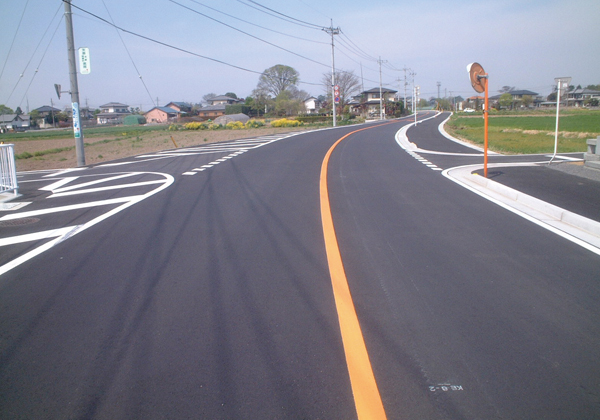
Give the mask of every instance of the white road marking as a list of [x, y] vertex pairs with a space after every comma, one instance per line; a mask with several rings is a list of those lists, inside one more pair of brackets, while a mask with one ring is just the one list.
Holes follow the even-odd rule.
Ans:
[[21, 243], [40, 240], [47, 239], [60, 236], [70, 231], [76, 227], [71, 226], [63, 228], [49, 230], [27, 234], [4, 238], [0, 238], [0, 246], [6, 246]]
[[38, 190], [48, 191], [52, 191], [59, 188], [68, 183], [80, 177], [66, 177], [54, 183], [44, 187], [43, 187]]
[[100, 192], [110, 190], [129, 188], [158, 184], [165, 182], [161, 180], [155, 180], [153, 181], [148, 181], [135, 183], [116, 185], [104, 187], [95, 188], [79, 190], [64, 192], [54, 193], [47, 198], [53, 198], [81, 194]]
[[75, 210], [86, 208], [117, 204], [140, 199], [144, 195], [136, 195], [138, 196], [133, 196], [97, 201], [78, 204], [44, 209], [26, 212], [16, 213], [7, 215], [0, 218], [0, 221], [4, 221], [37, 216], [42, 215]]
[[[8, 262], [0, 267], [0, 276], [25, 262], [46, 251], [54, 246], [95, 225], [139, 202], [154, 195], [172, 185], [174, 181], [174, 177], [168, 174], [152, 172], [139, 172], [134, 174], [143, 175], [148, 174], [162, 176], [164, 179], [159, 187], [153, 189], [145, 194], [116, 199], [98, 201], [76, 205], [58, 207], [49, 209], [20, 213], [4, 216], [0, 220], [11, 220], [28, 217], [91, 207], [122, 203], [122, 204], [83, 224], [69, 227], [62, 228], [8, 238], [1, 239], [0, 244], [4, 246], [18, 243], [55, 238]], [[117, 178], [111, 176], [111, 180]], [[56, 176], [56, 174], [52, 174], [49, 176]], [[90, 185], [89, 182], [83, 185]]]

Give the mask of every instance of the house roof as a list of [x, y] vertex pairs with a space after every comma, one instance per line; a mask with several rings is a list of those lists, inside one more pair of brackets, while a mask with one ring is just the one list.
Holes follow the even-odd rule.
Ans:
[[111, 102], [100, 106], [100, 108], [104, 108], [119, 107], [119, 108], [126, 107], [130, 107], [126, 104], [115, 102]]
[[192, 108], [192, 104], [191, 103], [183, 102], [172, 101], [165, 105], [165, 107], [167, 107], [171, 104], [175, 105], [181, 108]]
[[514, 90], [512, 91], [506, 92], [514, 96], [521, 96], [525, 95], [536, 96], [538, 95], [538, 93], [527, 90]]
[[183, 112], [181, 112], [169, 107], [155, 107], [153, 108], [144, 114], [147, 114], [152, 111], [156, 109], [157, 109], [164, 112], [168, 114], [179, 114]]
[[200, 112], [211, 111], [224, 111], [226, 107], [226, 104], [219, 104], [215, 105], [211, 105], [204, 107], [203, 106], [200, 110]]
[[18, 114], [1, 114], [0, 117], [0, 122], [11, 122], [16, 119], [17, 115]]
[[600, 95], [600, 91], [592, 90], [584, 88], [579, 88], [581, 89], [575, 89], [572, 91], [568, 92], [568, 94], [596, 94]]
[[49, 112], [53, 111], [56, 112], [60, 112], [60, 109], [54, 108], [50, 106], [44, 105], [46, 106], [43, 106], [33, 110], [33, 111], [42, 112]]
[[[373, 88], [362, 92], [362, 94], [374, 93], [378, 93], [380, 92], [380, 88], [378, 86], [377, 88]], [[392, 89], [386, 88], [381, 88], [381, 92], [384, 93], [397, 93], [397, 91]]]
[[210, 99], [211, 103], [212, 101], [221, 100], [225, 100], [238, 101], [238, 99], [234, 98], [224, 95], [218, 95], [220, 96], [216, 96]]

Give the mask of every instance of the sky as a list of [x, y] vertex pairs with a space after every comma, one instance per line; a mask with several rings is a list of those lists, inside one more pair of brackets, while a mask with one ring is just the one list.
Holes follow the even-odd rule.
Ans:
[[[470, 62], [479, 62], [489, 75], [490, 97], [504, 86], [530, 90], [545, 96], [551, 93], [555, 77], [572, 77], [572, 85], [600, 84], [600, 37], [596, 28], [600, 17], [600, 2], [596, 0], [372, 0], [368, 2], [354, 0], [112, 0], [72, 0], [75, 48], [86, 47], [90, 50], [91, 74], [78, 74], [80, 105], [95, 108], [109, 102], [120, 102], [144, 110], [173, 101], [197, 103], [208, 93], [223, 94], [231, 91], [239, 97], [248, 97], [256, 86], [261, 72], [277, 64], [291, 66], [299, 72], [301, 82], [298, 87], [314, 96], [324, 94], [323, 74], [331, 72], [332, 58], [331, 37], [323, 28], [340, 28], [341, 34], [334, 36], [335, 70], [353, 71], [362, 80], [365, 90], [379, 86], [380, 72], [383, 86], [404, 93], [406, 76], [408, 95], [414, 81], [425, 99], [438, 96], [438, 82], [441, 97], [474, 95], [466, 68]], [[0, 0], [0, 103], [25, 112], [53, 102], [56, 108], [70, 107], [70, 95], [64, 92], [58, 100], [53, 84], [61, 84], [64, 91], [70, 90], [63, 1], [59, 0]], [[132, 33], [118, 30], [98, 18], [104, 19]]]

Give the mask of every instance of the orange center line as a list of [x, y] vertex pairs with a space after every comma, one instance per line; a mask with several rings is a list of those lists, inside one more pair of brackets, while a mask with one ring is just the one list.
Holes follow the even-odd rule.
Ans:
[[351, 135], [375, 127], [367, 127], [349, 133], [337, 140], [326, 154], [322, 164], [320, 178], [320, 202], [323, 230], [327, 257], [344, 350], [356, 409], [359, 420], [372, 419], [387, 419], [370, 361], [349, 287], [344, 268], [333, 223], [328, 190], [327, 176], [329, 159], [333, 151], [339, 143]]

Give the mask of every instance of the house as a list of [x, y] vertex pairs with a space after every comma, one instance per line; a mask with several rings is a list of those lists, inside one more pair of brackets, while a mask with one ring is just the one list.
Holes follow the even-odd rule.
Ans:
[[116, 102], [111, 102], [100, 106], [101, 112], [96, 116], [98, 124], [117, 124], [122, 123], [125, 116], [130, 115], [129, 107], [128, 105]]
[[38, 114], [40, 118], [44, 118], [52, 114], [52, 113], [56, 114], [62, 111], [60, 109], [45, 105], [45, 106], [40, 107], [33, 110], [32, 112], [37, 111]]
[[199, 111], [197, 116], [209, 119], [207, 118], [215, 118], [220, 116], [225, 115], [225, 109], [227, 105], [225, 104], [220, 104], [216, 105], [211, 105], [204, 107], [202, 107]]
[[176, 120], [182, 112], [169, 107], [154, 107], [149, 111], [144, 114], [145, 118], [148, 123], [165, 123]]
[[190, 113], [192, 110], [192, 104], [185, 102], [170, 102], [164, 106], [167, 107], [179, 112], [184, 113]]
[[18, 131], [25, 130], [30, 128], [30, 115], [6, 114], [2, 114], [0, 117], [0, 131], [3, 132], [10, 130]]
[[311, 97], [308, 98], [304, 100], [305, 113], [308, 114], [314, 114], [318, 113], [319, 109], [320, 109], [321, 105], [317, 98], [311, 96]]
[[213, 119], [223, 115], [225, 115], [225, 110], [228, 105], [242, 103], [245, 101], [222, 95], [211, 98], [207, 101], [210, 105], [203, 107], [199, 109], [198, 116], [204, 118], [209, 119]]
[[244, 101], [238, 99], [232, 98], [228, 96], [223, 95], [219, 95], [208, 100], [207, 102], [209, 102], [211, 106], [212, 105], [218, 105], [223, 104], [227, 105], [239, 103], [243, 102]]
[[61, 110], [50, 106], [45, 105], [35, 109], [30, 112], [32, 113], [36, 112], [37, 116], [33, 123], [38, 127], [43, 129], [45, 128], [49, 128], [53, 127], [53, 125], [50, 118], [46, 121], [47, 116], [56, 115], [61, 112]]
[[498, 103], [499, 99], [503, 94], [507, 93], [511, 95], [513, 104], [517, 102], [522, 101], [525, 96], [529, 96], [532, 100], [531, 104], [527, 105], [528, 107], [531, 106], [538, 107], [543, 100], [541, 96], [538, 93], [527, 90], [510, 90], [512, 91], [505, 92], [501, 94], [492, 96], [488, 98], [491, 107]]
[[580, 107], [584, 105], [591, 99], [595, 99], [600, 100], [600, 91], [597, 91], [583, 88], [579, 88], [567, 93], [567, 105], [570, 106]]
[[[357, 107], [361, 114], [365, 114], [369, 116], [377, 116], [380, 112], [379, 107], [381, 102], [383, 105], [385, 115], [385, 108], [386, 102], [391, 102], [395, 101], [396, 90], [385, 88], [373, 88], [360, 93], [360, 105]], [[380, 102], [380, 95], [382, 96]]]
[[477, 110], [482, 109], [483, 109], [485, 100], [486, 99], [482, 96], [472, 96], [468, 98], [465, 101], [459, 105], [459, 110], [467, 109], [468, 108]]

